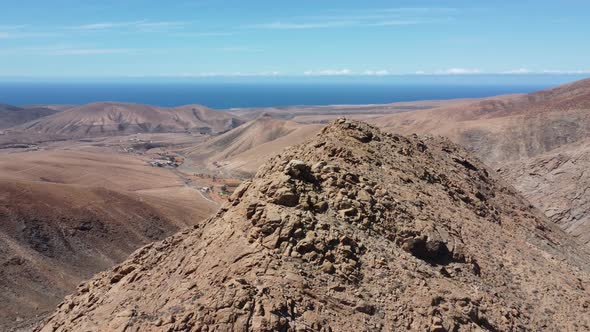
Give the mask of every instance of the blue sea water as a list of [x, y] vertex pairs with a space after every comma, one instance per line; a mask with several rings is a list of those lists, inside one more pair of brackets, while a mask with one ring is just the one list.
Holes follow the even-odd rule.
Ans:
[[296, 105], [369, 104], [377, 104], [404, 101], [482, 97], [513, 93], [525, 93], [544, 89], [562, 83], [563, 79], [559, 81], [552, 80], [516, 82], [462, 81], [429, 82], [417, 81], [367, 81], [309, 81], [305, 82], [281, 81], [260, 81], [256, 82], [240, 81], [235, 82], [199, 81], [170, 81], [150, 82], [134, 81], [64, 82], [4, 81], [0, 82], [0, 103], [16, 105], [45, 104], [81, 104], [99, 101], [111, 101], [139, 103], [162, 106], [175, 106], [189, 104], [200, 104], [217, 109], [245, 107], [262, 107]]

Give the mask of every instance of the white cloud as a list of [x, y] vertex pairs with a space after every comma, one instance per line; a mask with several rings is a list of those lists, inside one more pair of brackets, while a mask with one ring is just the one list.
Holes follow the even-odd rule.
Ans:
[[373, 26], [397, 26], [410, 25], [414, 25], [424, 23], [423, 21], [413, 20], [387, 20], [389, 21], [384, 21], [373, 23], [368, 24], [368, 25]]
[[292, 23], [286, 23], [279, 21], [269, 23], [244, 26], [244, 28], [262, 29], [283, 30], [289, 30], [312, 29], [330, 28], [350, 26], [355, 24], [355, 22], [347, 21], [318, 22]]
[[36, 46], [34, 47], [16, 47], [4, 48], [0, 48], [0, 55], [8, 55], [29, 54], [46, 54], [47, 52], [48, 51], [57, 49], [57, 47], [55, 46]]
[[392, 74], [387, 70], [367, 70], [362, 73], [363, 75], [372, 76], [384, 76]]
[[251, 29], [265, 29], [286, 30], [309, 29], [334, 28], [356, 26], [360, 27], [391, 26], [398, 26], [424, 24], [447, 23], [455, 18], [449, 15], [459, 12], [454, 8], [388, 8], [384, 9], [373, 9], [349, 11], [332, 11], [324, 15], [301, 16], [286, 18], [285, 21], [278, 20], [268, 23], [248, 25], [242, 26], [242, 28]]
[[449, 68], [449, 69], [430, 71], [419, 70], [414, 72], [413, 74], [416, 75], [465, 75], [480, 74], [484, 74], [484, 72], [479, 69], [473, 68]]
[[224, 52], [231, 53], [252, 52], [258, 52], [263, 51], [260, 49], [242, 46], [229, 46], [225, 47], [211, 48], [212, 51]]
[[458, 8], [444, 7], [402, 7], [398, 8], [390, 8], [378, 9], [374, 11], [383, 12], [387, 12], [391, 13], [393, 12], [398, 13], [402, 12], [409, 13], [414, 13], [418, 12], [422, 13], [435, 12], [458, 12], [459, 10]]
[[101, 22], [68, 27], [68, 29], [79, 30], [95, 31], [106, 30], [119, 29], [123, 28], [147, 31], [153, 31], [158, 30], [179, 28], [184, 26], [188, 24], [187, 22], [175, 21], [160, 21], [138, 20], [139, 21], [117, 22]]
[[[408, 74], [393, 73], [387, 70], [377, 70], [355, 71], [348, 69], [329, 69], [325, 70], [312, 70], [303, 72], [303, 76], [313, 77], [320, 76], [384, 76], [429, 75], [466, 75], [471, 74], [494, 75], [499, 75], [509, 71], [497, 72], [485, 72], [477, 70], [450, 70], [430, 72], [422, 71], [418, 71]], [[259, 77], [302, 76], [299, 74], [277, 71], [268, 71], [266, 72], [214, 72], [192, 73], [187, 73], [171, 75], [160, 75], [164, 77], [193, 77], [197, 78], [218, 77]], [[586, 71], [582, 70], [571, 70], [565, 71], [547, 71], [523, 73], [532, 75], [536, 74], [540, 75], [547, 74], [590, 74], [590, 70]]]
[[479, 69], [459, 68], [449, 68], [451, 69], [442, 70], [438, 70], [433, 73], [433, 74], [438, 75], [465, 75], [476, 74], [480, 74], [483, 72]]
[[12, 31], [8, 32], [4, 31], [0, 31], [0, 39], [15, 39], [28, 38], [45, 37], [58, 36], [60, 35], [56, 33], [34, 32]]
[[27, 25], [23, 25], [25, 24], [21, 25], [0, 25], [0, 30], [16, 30], [21, 29], [27, 27]]
[[94, 30], [107, 29], [115, 27], [117, 25], [114, 23], [96, 23], [92, 24], [88, 24], [74, 27], [73, 28], [84, 30]]
[[137, 24], [133, 27], [140, 31], [147, 32], [172, 31], [181, 30], [191, 23], [186, 22], [176, 21], [160, 21], [158, 22], [146, 22]]
[[119, 22], [115, 23], [111, 22], [106, 22], [87, 24], [77, 26], [69, 27], [70, 29], [81, 30], [102, 30], [115, 28], [122, 27], [127, 27], [136, 25], [140, 23], [143, 23], [145, 21], [135, 21], [131, 22]]
[[101, 48], [84, 46], [80, 46], [64, 44], [58, 44], [54, 45], [33, 46], [27, 47], [5, 48], [0, 48], [0, 55], [19, 55], [23, 54], [30, 55], [48, 55], [52, 56], [69, 55], [87, 55], [110, 54], [136, 53], [143, 50], [136, 49], [110, 48]]
[[516, 75], [520, 74], [522, 75], [529, 74], [534, 75], [545, 74], [566, 75], [571, 74], [569, 75], [578, 74], [590, 74], [590, 70], [546, 70], [536, 71], [530, 70], [526, 68], [515, 69], [511, 70], [503, 71], [496, 73], [489, 73], [492, 74], [512, 74]]
[[353, 22], [383, 19], [393, 18], [390, 14], [374, 13], [361, 14], [357, 14], [351, 13], [352, 14], [338, 15], [333, 14], [329, 15], [322, 15], [304, 16], [292, 17], [293, 20], [318, 21], [355, 21]]
[[375, 20], [365, 20], [360, 17], [358, 21], [352, 20], [346, 21], [342, 20], [334, 21], [320, 21], [300, 22], [296, 23], [290, 22], [283, 22], [279, 21], [263, 24], [257, 24], [244, 26], [241, 28], [254, 29], [288, 30], [315, 29], [335, 28], [348, 27], [376, 27], [401, 26], [425, 24], [432, 24], [449, 22], [453, 18], [441, 19], [388, 19], [375, 22]]
[[543, 70], [542, 73], [547, 74], [590, 74], [590, 70]]
[[186, 22], [174, 21], [162, 21], [158, 22], [150, 22], [140, 23], [136, 24], [136, 26], [144, 28], [166, 27], [178, 27], [183, 26], [187, 24]]
[[326, 70], [309, 70], [304, 72], [305, 77], [306, 76], [334, 76], [349, 75], [353, 75], [352, 71], [348, 69], [328, 69]]
[[309, 70], [302, 73], [306, 76], [381, 76], [394, 75], [390, 71], [382, 69], [383, 70], [375, 70], [355, 71], [348, 69], [326, 69], [322, 70]]
[[214, 31], [206, 31], [204, 32], [178, 32], [173, 34], [174, 36], [193, 37], [206, 37], [225, 36], [231, 36], [237, 34], [234, 32]]
[[504, 71], [500, 72], [500, 74], [529, 74], [532, 72], [528, 69], [524, 68], [518, 68], [520, 69], [516, 69]]

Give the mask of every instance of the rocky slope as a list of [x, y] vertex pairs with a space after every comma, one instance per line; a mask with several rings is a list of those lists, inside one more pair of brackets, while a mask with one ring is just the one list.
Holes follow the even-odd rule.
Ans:
[[252, 180], [244, 183], [216, 215], [200, 226], [139, 249], [126, 262], [79, 286], [76, 294], [69, 296], [38, 330], [47, 331], [210, 331], [214, 330], [255, 331], [397, 331], [406, 329], [422, 331], [524, 330], [581, 331], [590, 329], [590, 302], [588, 254], [572, 244], [572, 240], [480, 162], [449, 141], [442, 139], [407, 137], [383, 133], [363, 123], [339, 120], [304, 144], [290, 148], [266, 163]]
[[34, 133], [57, 134], [76, 136], [103, 135], [108, 134], [124, 134], [146, 132], [183, 132], [189, 130], [206, 133], [220, 133], [235, 127], [242, 123], [240, 119], [226, 112], [218, 112], [199, 105], [190, 105], [173, 108], [168, 108], [137, 104], [100, 102], [69, 108], [54, 115], [30, 122], [18, 127], [19, 129]]
[[547, 90], [524, 95], [500, 96], [461, 105], [444, 106], [436, 109], [386, 116], [374, 122], [385, 130], [403, 133], [419, 133], [440, 134], [464, 146], [492, 167], [501, 167], [503, 176], [517, 187], [525, 196], [565, 230], [585, 243], [590, 242], [590, 199], [586, 192], [590, 182], [589, 176], [585, 171], [590, 165], [589, 151], [587, 147], [590, 142], [590, 78]]
[[504, 165], [500, 170], [500, 174], [513, 184], [520, 192], [547, 215], [553, 221], [558, 224], [568, 233], [577, 238], [582, 243], [590, 246], [590, 193], [590, 175], [587, 170], [590, 165], [590, 140], [585, 140], [578, 143], [565, 146], [533, 158]]

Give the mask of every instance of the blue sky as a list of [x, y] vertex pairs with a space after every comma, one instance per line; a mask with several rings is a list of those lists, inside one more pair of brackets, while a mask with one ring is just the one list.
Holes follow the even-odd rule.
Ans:
[[296, 1], [236, 0], [180, 0], [168, 1], [122, 0], [83, 1], [77, 0], [0, 0], [0, 77], [205, 77], [228, 76], [344, 76], [433, 75], [564, 73], [590, 74], [590, 19], [590, 1], [574, 0], [546, 1], [420, 1], [300, 0]]

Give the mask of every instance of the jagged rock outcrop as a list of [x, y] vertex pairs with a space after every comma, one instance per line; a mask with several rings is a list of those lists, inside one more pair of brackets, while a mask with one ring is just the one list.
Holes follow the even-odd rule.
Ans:
[[79, 286], [77, 293], [67, 298], [39, 331], [388, 331], [410, 330], [429, 331], [589, 330], [590, 322], [589, 262], [587, 254], [572, 244], [572, 240], [477, 160], [448, 140], [384, 134], [367, 124], [340, 119], [306, 143], [288, 149], [265, 164], [251, 181], [243, 183], [216, 215], [202, 225], [140, 249], [124, 263]]

